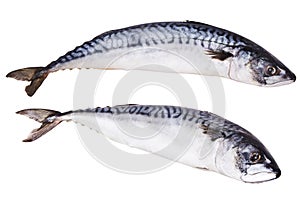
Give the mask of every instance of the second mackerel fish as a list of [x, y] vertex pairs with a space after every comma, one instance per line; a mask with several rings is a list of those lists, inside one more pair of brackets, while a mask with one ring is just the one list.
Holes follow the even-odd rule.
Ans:
[[27, 116], [41, 123], [41, 127], [33, 130], [24, 142], [30, 142], [35, 140], [44, 135], [63, 121], [72, 121], [88, 127], [101, 133], [108, 138], [114, 141], [155, 154], [173, 161], [177, 161], [192, 167], [211, 170], [235, 179], [250, 183], [256, 183], [269, 181], [277, 178], [282, 174], [276, 162], [264, 145], [253, 135], [248, 131], [237, 125], [223, 118], [212, 113], [183, 107], [162, 105], [122, 105], [110, 107], [99, 107], [92, 109], [70, 111], [63, 113], [57, 111], [42, 109], [25, 109], [16, 113]]

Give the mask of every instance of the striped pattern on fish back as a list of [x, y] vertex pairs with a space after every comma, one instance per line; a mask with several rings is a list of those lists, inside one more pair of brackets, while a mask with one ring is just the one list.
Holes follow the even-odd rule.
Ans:
[[57, 64], [61, 64], [80, 58], [97, 53], [104, 53], [116, 49], [139, 47], [143, 47], [174, 43], [179, 44], [196, 45], [200, 45], [204, 48], [209, 49], [222, 49], [228, 47], [232, 48], [236, 46], [246, 45], [246, 43], [252, 43], [249, 40], [229, 31], [208, 25], [202, 23], [186, 21], [188, 22], [162, 22], [145, 24], [133, 26], [126, 28], [109, 31], [102, 34], [89, 41], [88, 41], [62, 56], [48, 65], [49, 68]]
[[[187, 108], [175, 106], [159, 105], [146, 105], [129, 104], [125, 105], [122, 105], [110, 107], [109, 106], [103, 107], [99, 107], [91, 109], [73, 111], [73, 113], [83, 113], [85, 112], [90, 113], [90, 112], [117, 116], [120, 115], [133, 115], [168, 120], [181, 120], [189, 124], [198, 126], [204, 129], [208, 129], [212, 130], [217, 131], [224, 137], [228, 137], [238, 132], [247, 134], [251, 134], [241, 127], [221, 117], [210, 112]], [[127, 117], [130, 118], [130, 116]]]

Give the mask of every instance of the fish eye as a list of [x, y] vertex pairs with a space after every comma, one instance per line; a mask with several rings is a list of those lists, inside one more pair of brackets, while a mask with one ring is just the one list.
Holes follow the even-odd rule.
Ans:
[[265, 74], [269, 76], [277, 75], [279, 71], [277, 67], [271, 66], [267, 66], [266, 69]]
[[249, 158], [252, 163], [257, 163], [261, 158], [261, 157], [260, 153], [256, 152], [253, 153], [252, 152]]

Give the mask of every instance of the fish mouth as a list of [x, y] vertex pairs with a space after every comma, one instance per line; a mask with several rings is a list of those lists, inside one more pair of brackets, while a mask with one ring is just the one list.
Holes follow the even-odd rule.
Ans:
[[267, 83], [262, 86], [269, 87], [273, 87], [285, 85], [290, 84], [296, 81], [296, 76], [292, 79], [290, 79], [282, 81], [271, 83]]
[[269, 84], [265, 85], [268, 87], [269, 85], [271, 87], [276, 86], [280, 86], [290, 84], [296, 81], [294, 80], [285, 80], [287, 81], [276, 82], [278, 83]]
[[243, 176], [241, 176], [241, 180], [246, 183], [261, 183], [274, 180], [280, 177], [281, 176], [281, 172], [280, 169], [275, 170], [277, 171], [268, 171], [258, 172], [251, 174], [247, 174]]

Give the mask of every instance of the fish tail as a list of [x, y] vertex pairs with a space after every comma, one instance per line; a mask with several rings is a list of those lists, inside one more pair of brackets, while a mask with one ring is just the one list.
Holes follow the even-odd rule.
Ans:
[[18, 80], [25, 81], [31, 81], [30, 85], [26, 86], [25, 90], [28, 96], [33, 96], [36, 91], [40, 86], [46, 78], [48, 75], [47, 69], [46, 71], [44, 67], [30, 67], [28, 68], [24, 68], [13, 71], [7, 74], [6, 77], [14, 78]]
[[22, 110], [15, 113], [19, 114], [24, 115], [41, 123], [43, 124], [39, 127], [40, 128], [35, 129], [29, 134], [27, 138], [22, 141], [24, 142], [31, 142], [39, 138], [51, 130], [64, 120], [63, 119], [59, 117], [62, 115], [60, 112], [52, 110], [40, 109], [24, 109], [26, 110]]

